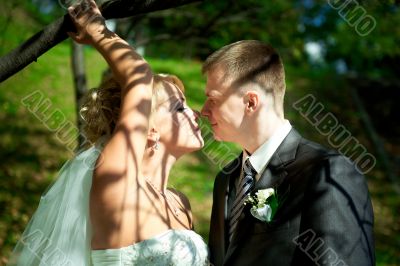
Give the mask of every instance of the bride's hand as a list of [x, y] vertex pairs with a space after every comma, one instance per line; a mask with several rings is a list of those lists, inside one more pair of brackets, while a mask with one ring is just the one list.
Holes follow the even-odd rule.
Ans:
[[68, 35], [74, 40], [79, 43], [84, 44], [92, 44], [105, 36], [105, 34], [110, 32], [107, 28], [105, 24], [105, 20], [96, 4], [93, 0], [82, 0], [81, 2], [68, 8], [68, 12], [75, 26], [77, 31], [76, 33], [68, 32]]

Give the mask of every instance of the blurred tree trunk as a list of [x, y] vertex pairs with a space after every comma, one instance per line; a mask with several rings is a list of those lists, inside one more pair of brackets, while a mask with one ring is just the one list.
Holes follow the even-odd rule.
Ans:
[[393, 167], [392, 163], [385, 149], [384, 145], [371, 120], [365, 107], [363, 102], [358, 94], [357, 89], [350, 86], [350, 90], [353, 101], [362, 121], [363, 122], [368, 136], [372, 142], [378, 157], [379, 161], [392, 184], [395, 191], [400, 195], [400, 189], [399, 180], [394, 171], [395, 167]]
[[83, 145], [84, 139], [82, 133], [82, 120], [80, 117], [80, 110], [82, 99], [87, 91], [87, 86], [84, 55], [83, 46], [71, 40], [72, 45], [71, 54], [71, 61], [75, 91], [76, 106], [77, 126], [79, 130], [78, 142], [77, 151]]
[[[36, 34], [21, 45], [4, 56], [0, 58], [0, 82], [5, 80], [19, 71], [34, 61], [36, 62], [38, 57], [68, 37], [67, 32], [70, 31], [75, 31], [68, 14], [66, 14], [46, 27], [41, 31]], [[149, 0], [145, 1], [139, 0], [109, 0], [100, 7], [103, 15], [106, 19], [127, 17], [159, 10], [171, 8], [194, 2], [200, 1], [202, 0]]]

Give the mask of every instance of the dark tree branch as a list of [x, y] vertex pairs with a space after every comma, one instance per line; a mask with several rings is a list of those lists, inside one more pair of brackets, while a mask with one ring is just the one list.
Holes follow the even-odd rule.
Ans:
[[101, 5], [101, 10], [103, 15], [106, 19], [117, 18], [123, 18], [145, 13], [172, 8], [188, 4], [194, 2], [198, 2], [203, 0], [149, 0], [145, 1], [141, 0], [110, 0]]
[[[74, 27], [68, 15], [64, 15], [26, 41], [21, 45], [2, 57], [0, 59], [0, 83], [19, 71], [34, 61], [36, 62], [37, 58], [56, 45], [68, 37], [67, 31], [74, 31]], [[127, 17], [159, 10], [171, 8], [202, 0], [149, 0], [145, 1], [141, 0], [111, 0], [104, 3], [101, 8], [103, 16], [107, 19]]]

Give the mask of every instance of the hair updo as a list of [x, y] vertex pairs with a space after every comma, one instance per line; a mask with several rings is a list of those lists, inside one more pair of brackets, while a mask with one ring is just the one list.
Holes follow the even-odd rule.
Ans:
[[[108, 70], [103, 76], [103, 78], [98, 88], [90, 89], [84, 97], [82, 103], [80, 111], [80, 116], [83, 121], [83, 133], [90, 144], [94, 144], [100, 137], [112, 134], [114, 130], [120, 115], [121, 97], [121, 87]], [[160, 74], [155, 74], [153, 78], [152, 105], [150, 119], [152, 122], [152, 115], [156, 110], [156, 103], [163, 97], [161, 91], [165, 90], [167, 83], [171, 83], [178, 87], [184, 93], [184, 87], [182, 82], [174, 75]]]

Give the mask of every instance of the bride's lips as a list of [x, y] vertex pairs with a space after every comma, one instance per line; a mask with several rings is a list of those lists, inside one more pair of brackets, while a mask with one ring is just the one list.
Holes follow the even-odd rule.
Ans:
[[193, 124], [193, 130], [195, 131], [199, 131], [200, 130], [200, 126], [196, 123], [197, 124]]

